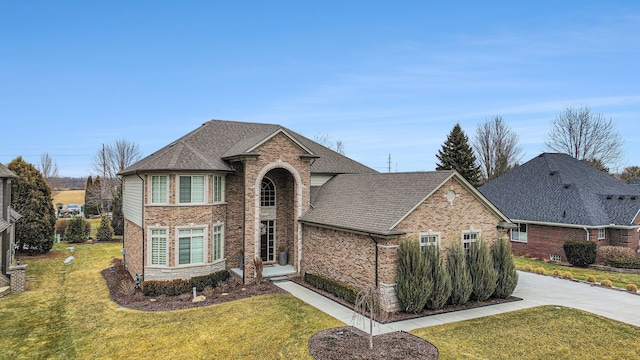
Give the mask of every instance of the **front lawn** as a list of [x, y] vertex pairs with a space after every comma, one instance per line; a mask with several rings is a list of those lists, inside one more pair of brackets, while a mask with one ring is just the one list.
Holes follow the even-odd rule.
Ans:
[[640, 335], [640, 328], [574, 309], [552, 306], [545, 306], [466, 321], [419, 329], [410, 332], [416, 335], [427, 339], [439, 349], [441, 360], [452, 359], [573, 359], [579, 360], [590, 359], [640, 359], [640, 344], [637, 340]]
[[611, 280], [614, 287], [625, 288], [627, 284], [637, 284], [640, 288], [640, 274], [631, 274], [614, 272], [568, 266], [561, 265], [537, 260], [514, 256], [514, 262], [518, 270], [523, 270], [526, 265], [530, 265], [534, 270], [539, 267], [544, 268], [547, 274], [551, 275], [554, 270], [558, 270], [562, 273], [569, 272], [573, 275], [574, 279], [586, 281], [587, 277], [590, 275], [595, 276], [597, 282], [606, 279]]

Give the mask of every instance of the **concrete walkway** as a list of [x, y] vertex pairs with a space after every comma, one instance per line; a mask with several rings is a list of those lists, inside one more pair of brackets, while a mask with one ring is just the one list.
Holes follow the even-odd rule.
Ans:
[[[407, 331], [418, 328], [483, 317], [513, 311], [544, 305], [557, 305], [579, 309], [636, 326], [640, 326], [640, 296], [621, 291], [609, 289], [582, 283], [524, 272], [518, 271], [519, 282], [513, 295], [524, 300], [460, 311], [424, 317], [384, 324], [374, 323], [374, 333], [379, 334], [402, 330]], [[368, 333], [369, 324], [368, 319], [356, 314], [353, 310], [290, 281], [274, 283], [293, 295], [348, 325], [355, 326]]]

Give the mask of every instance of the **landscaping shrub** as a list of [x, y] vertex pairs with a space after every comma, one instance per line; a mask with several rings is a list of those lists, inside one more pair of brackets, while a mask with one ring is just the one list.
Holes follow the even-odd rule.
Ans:
[[565, 242], [563, 246], [565, 253], [567, 259], [572, 265], [580, 267], [586, 267], [594, 263], [596, 259], [597, 243], [584, 240], [570, 240]]
[[512, 256], [511, 245], [509, 240], [502, 238], [500, 238], [492, 245], [491, 250], [494, 267], [498, 277], [497, 276], [496, 288], [493, 294], [494, 297], [505, 299], [511, 296], [517, 285], [518, 281], [518, 276]]
[[73, 243], [78, 243], [83, 242], [87, 240], [87, 236], [85, 230], [85, 224], [88, 224], [83, 217], [77, 216], [69, 221], [65, 231], [64, 239], [68, 242]]
[[317, 288], [328, 292], [354, 305], [359, 291], [353, 287], [330, 278], [329, 278], [309, 272], [306, 272], [304, 276], [304, 280], [309, 284]]
[[466, 264], [466, 258], [462, 246], [457, 242], [450, 248], [447, 260], [447, 265], [448, 271], [452, 284], [452, 288], [450, 300], [453, 305], [462, 305], [468, 302], [473, 289], [468, 267]]
[[533, 271], [533, 267], [529, 264], [526, 264], [523, 269], [524, 271], [531, 272]]
[[97, 232], [96, 238], [100, 241], [111, 241], [113, 237], [113, 230], [111, 226], [110, 222], [104, 214], [101, 219], [100, 225]]
[[193, 287], [196, 287], [196, 291], [203, 291], [207, 286], [216, 287], [220, 283], [229, 279], [230, 274], [227, 270], [223, 270], [207, 275], [200, 276], [189, 279], [178, 279], [167, 281], [161, 281], [151, 280], [143, 282], [142, 290], [144, 295], [149, 296], [158, 296], [162, 295], [169, 296], [175, 296], [187, 293], [191, 293]]
[[557, 269], [553, 270], [553, 273], [552, 273], [554, 277], [558, 277], [561, 276], [561, 271]]
[[638, 289], [637, 285], [635, 284], [627, 284], [626, 287], [626, 289], [628, 292], [637, 293]]
[[196, 287], [196, 291], [203, 291], [207, 287], [217, 287], [221, 283], [229, 279], [230, 275], [229, 271], [225, 270], [220, 270], [222, 271], [215, 272], [208, 275], [199, 276], [191, 278], [191, 287]]
[[402, 241], [398, 249], [398, 269], [396, 281], [396, 293], [401, 306], [401, 310], [410, 313], [417, 313], [423, 310], [432, 292], [433, 286], [428, 277], [428, 268], [425, 260], [421, 253], [420, 245], [417, 240], [408, 239]]
[[434, 310], [440, 309], [444, 306], [451, 295], [452, 287], [451, 279], [445, 265], [439, 246], [428, 246], [424, 254], [428, 269], [429, 277], [429, 282], [433, 284], [431, 296], [427, 299], [426, 308]]
[[592, 275], [589, 275], [586, 277], [586, 281], [591, 283], [595, 283], [596, 281], [596, 277]]
[[627, 247], [621, 246], [603, 246], [598, 249], [598, 252], [605, 262], [608, 265], [611, 258], [637, 258], [636, 252], [632, 249]]
[[482, 301], [486, 300], [492, 295], [496, 288], [497, 282], [497, 275], [489, 249], [485, 242], [481, 240], [476, 241], [471, 243], [469, 249], [468, 263], [467, 263], [471, 277], [473, 289], [472, 294], [473, 298], [478, 301]]
[[538, 267], [535, 269], [535, 273], [541, 275], [546, 275], [546, 270], [542, 267]]
[[607, 287], [612, 287], [613, 284], [611, 280], [605, 279], [600, 282], [601, 285]]
[[568, 272], [564, 272], [566, 273], [563, 273], [562, 278], [566, 279], [573, 280], [573, 276], [572, 273]]
[[619, 268], [636, 269], [640, 269], [640, 258], [636, 257], [632, 258], [611, 258], [608, 260], [608, 264], [613, 267]]

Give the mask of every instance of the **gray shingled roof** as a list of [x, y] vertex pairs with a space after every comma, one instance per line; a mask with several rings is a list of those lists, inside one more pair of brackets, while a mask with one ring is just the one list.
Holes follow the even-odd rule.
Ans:
[[12, 172], [4, 165], [0, 163], [0, 178], [17, 178], [17, 175], [16, 175]]
[[233, 171], [226, 159], [236, 156], [250, 155], [250, 150], [256, 145], [280, 131], [284, 131], [309, 150], [311, 156], [319, 156], [312, 164], [311, 171], [317, 173], [337, 174], [342, 173], [371, 173], [375, 171], [355, 161], [337, 153], [305, 137], [278, 125], [216, 120], [212, 120], [205, 123], [200, 127], [134, 164], [122, 171], [122, 175], [130, 174], [139, 171]]
[[455, 171], [434, 171], [432, 172], [396, 173], [357, 174], [345, 174], [337, 176], [315, 191], [312, 201], [313, 209], [308, 212], [301, 218], [302, 222], [383, 235], [401, 234], [393, 227], [434, 191], [447, 181], [451, 177], [455, 175]]
[[504, 175], [477, 189], [511, 219], [517, 220], [589, 226], [618, 225], [631, 226], [634, 218], [640, 208], [640, 187], [629, 185], [566, 154], [550, 153], [543, 153]]

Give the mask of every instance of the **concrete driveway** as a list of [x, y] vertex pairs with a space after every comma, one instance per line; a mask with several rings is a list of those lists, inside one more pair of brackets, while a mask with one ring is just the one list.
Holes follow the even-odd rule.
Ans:
[[[583, 283], [518, 271], [519, 282], [513, 295], [524, 300], [519, 301], [425, 317], [385, 324], [375, 324], [374, 333], [379, 334], [401, 330], [408, 331], [413, 329], [482, 317], [544, 305], [557, 305], [575, 308], [640, 327], [640, 295], [631, 294], [625, 291], [604, 288]], [[275, 283], [295, 296], [348, 325], [352, 325], [368, 332], [368, 322], [348, 308], [312, 291], [292, 282], [286, 282]]]

